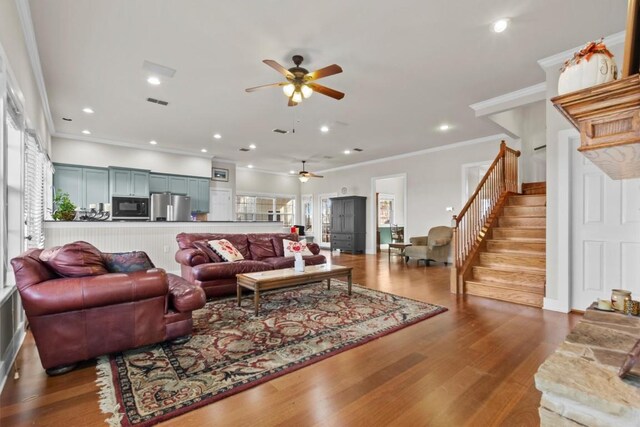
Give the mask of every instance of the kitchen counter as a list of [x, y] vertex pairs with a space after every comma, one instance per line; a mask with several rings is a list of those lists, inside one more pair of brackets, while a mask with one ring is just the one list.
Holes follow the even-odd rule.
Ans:
[[282, 222], [205, 221], [171, 222], [127, 221], [46, 221], [44, 225], [47, 247], [57, 246], [80, 240], [89, 242], [104, 252], [122, 252], [138, 250], [145, 251], [157, 267], [163, 268], [169, 272], [179, 273], [179, 266], [174, 259], [174, 255], [178, 248], [176, 241], [176, 235], [182, 232], [193, 233], [265, 233], [288, 232], [289, 228], [283, 226]]

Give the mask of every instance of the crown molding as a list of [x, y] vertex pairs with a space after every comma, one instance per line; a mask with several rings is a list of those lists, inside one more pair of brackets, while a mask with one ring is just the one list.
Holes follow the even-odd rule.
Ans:
[[[539, 60], [537, 62], [539, 66], [546, 69], [547, 68], [553, 67], [561, 65], [568, 59], [572, 57], [575, 52], [580, 50], [585, 45], [582, 45], [553, 55]], [[614, 46], [619, 44], [623, 44], [625, 40], [626, 31], [622, 31], [617, 33], [604, 37], [604, 43], [610, 46]]]
[[383, 158], [367, 161], [352, 164], [328, 169], [316, 171], [316, 173], [325, 173], [354, 168], [396, 160], [402, 159], [415, 156], [454, 149], [487, 142], [503, 140], [512, 141], [515, 139], [503, 133], [478, 138], [430, 148], [422, 150], [411, 152], [401, 154]]
[[[145, 146], [138, 143], [127, 142], [89, 136], [61, 133], [56, 132], [52, 137], [80, 141], [96, 143], [116, 146], [136, 149], [155, 152], [161, 152], [180, 155], [188, 157], [196, 157], [214, 159], [215, 156], [203, 153], [190, 153], [183, 150], [154, 146]], [[215, 161], [223, 161], [216, 158]]]
[[[508, 108], [512, 108], [533, 102], [546, 99], [546, 82], [542, 82], [537, 84], [514, 91], [472, 104], [469, 107], [475, 111], [477, 117], [497, 112]], [[489, 112], [486, 110], [492, 110]]]
[[15, 0], [16, 7], [18, 12], [26, 46], [34, 78], [35, 79], [50, 134], [54, 135], [55, 129], [52, 117], [47, 93], [43, 75], [35, 33], [28, 0]]
[[254, 168], [250, 168], [243, 166], [236, 166], [236, 169], [240, 169], [249, 171], [253, 172], [257, 172], [269, 174], [274, 175], [283, 176], [295, 178], [299, 178], [297, 174], [293, 174], [281, 172], [272, 171], [263, 169]]

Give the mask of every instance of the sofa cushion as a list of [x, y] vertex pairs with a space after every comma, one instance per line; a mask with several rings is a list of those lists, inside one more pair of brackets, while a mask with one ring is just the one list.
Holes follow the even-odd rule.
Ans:
[[192, 272], [194, 279], [204, 282], [208, 281], [232, 278], [235, 279], [236, 274], [264, 271], [274, 269], [271, 265], [263, 261], [245, 260], [233, 262], [212, 263], [202, 264], [192, 267]]
[[145, 252], [141, 251], [131, 251], [133, 252], [113, 253], [103, 253], [102, 256], [105, 264], [105, 268], [111, 273], [118, 273], [122, 272], [126, 273], [150, 269], [155, 267], [153, 263]]
[[206, 254], [209, 259], [209, 262], [223, 262], [222, 258], [217, 254], [215, 252], [212, 248], [207, 241], [194, 241], [193, 243], [194, 247], [200, 250]]
[[286, 239], [283, 239], [284, 255], [286, 257], [294, 257], [294, 253], [300, 253], [304, 256], [309, 256], [314, 254], [307, 248], [306, 240], [295, 241]]
[[298, 240], [298, 235], [294, 233], [273, 233], [275, 234], [270, 234], [272, 242], [275, 252], [275, 256], [282, 257], [284, 256], [284, 251], [283, 240], [286, 239], [296, 241]]
[[[274, 269], [278, 269], [293, 268], [295, 259], [292, 257], [272, 257], [263, 259], [262, 261], [271, 265]], [[304, 261], [306, 266], [313, 265], [323, 264], [326, 262], [326, 258], [322, 255], [311, 255], [309, 256], [303, 256]]]
[[229, 262], [238, 261], [244, 259], [243, 255], [226, 239], [221, 239], [219, 240], [212, 240], [208, 242], [209, 245], [217, 255], [225, 261]]
[[176, 236], [176, 240], [180, 249], [196, 248], [195, 247], [192, 242], [199, 241], [205, 241], [225, 239], [229, 241], [243, 256], [246, 259], [252, 259], [249, 251], [247, 235], [243, 234], [213, 233], [180, 233]]
[[91, 244], [83, 241], [77, 241], [63, 246], [43, 250], [39, 256], [40, 260], [46, 264], [61, 276], [66, 277], [78, 277], [108, 274], [101, 252]]
[[272, 242], [271, 236], [267, 234], [247, 234], [249, 244], [249, 248], [251, 255], [252, 259], [257, 260], [261, 260], [265, 258], [277, 256]]

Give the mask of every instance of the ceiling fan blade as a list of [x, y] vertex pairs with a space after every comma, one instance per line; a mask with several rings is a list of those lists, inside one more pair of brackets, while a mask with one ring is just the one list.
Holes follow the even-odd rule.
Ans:
[[313, 173], [309, 172], [307, 175], [308, 177], [317, 178], [323, 178], [323, 176], [317, 175]]
[[295, 77], [291, 72], [284, 67], [278, 63], [276, 61], [267, 59], [268, 60], [263, 60], [264, 63], [277, 71], [286, 77], [292, 79]]
[[342, 99], [345, 95], [345, 94], [336, 90], [320, 85], [316, 83], [308, 83], [308, 86], [314, 90], [315, 91], [338, 100]]
[[245, 89], [246, 92], [251, 92], [264, 88], [282, 86], [283, 86], [289, 83], [284, 82], [281, 82], [279, 83], [275, 83], [258, 86]]
[[289, 98], [288, 105], [289, 107], [293, 107], [298, 105], [299, 104], [295, 102], [291, 99], [293, 98]]
[[324, 68], [308, 73], [305, 77], [305, 81], [310, 81], [315, 80], [333, 75], [340, 73], [344, 70], [337, 64], [333, 64]]

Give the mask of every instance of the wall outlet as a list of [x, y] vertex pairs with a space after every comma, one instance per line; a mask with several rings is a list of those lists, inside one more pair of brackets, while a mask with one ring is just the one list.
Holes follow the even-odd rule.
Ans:
[[164, 253], [169, 253], [170, 248], [169, 247], [168, 245], [164, 245], [163, 249], [164, 251]]

